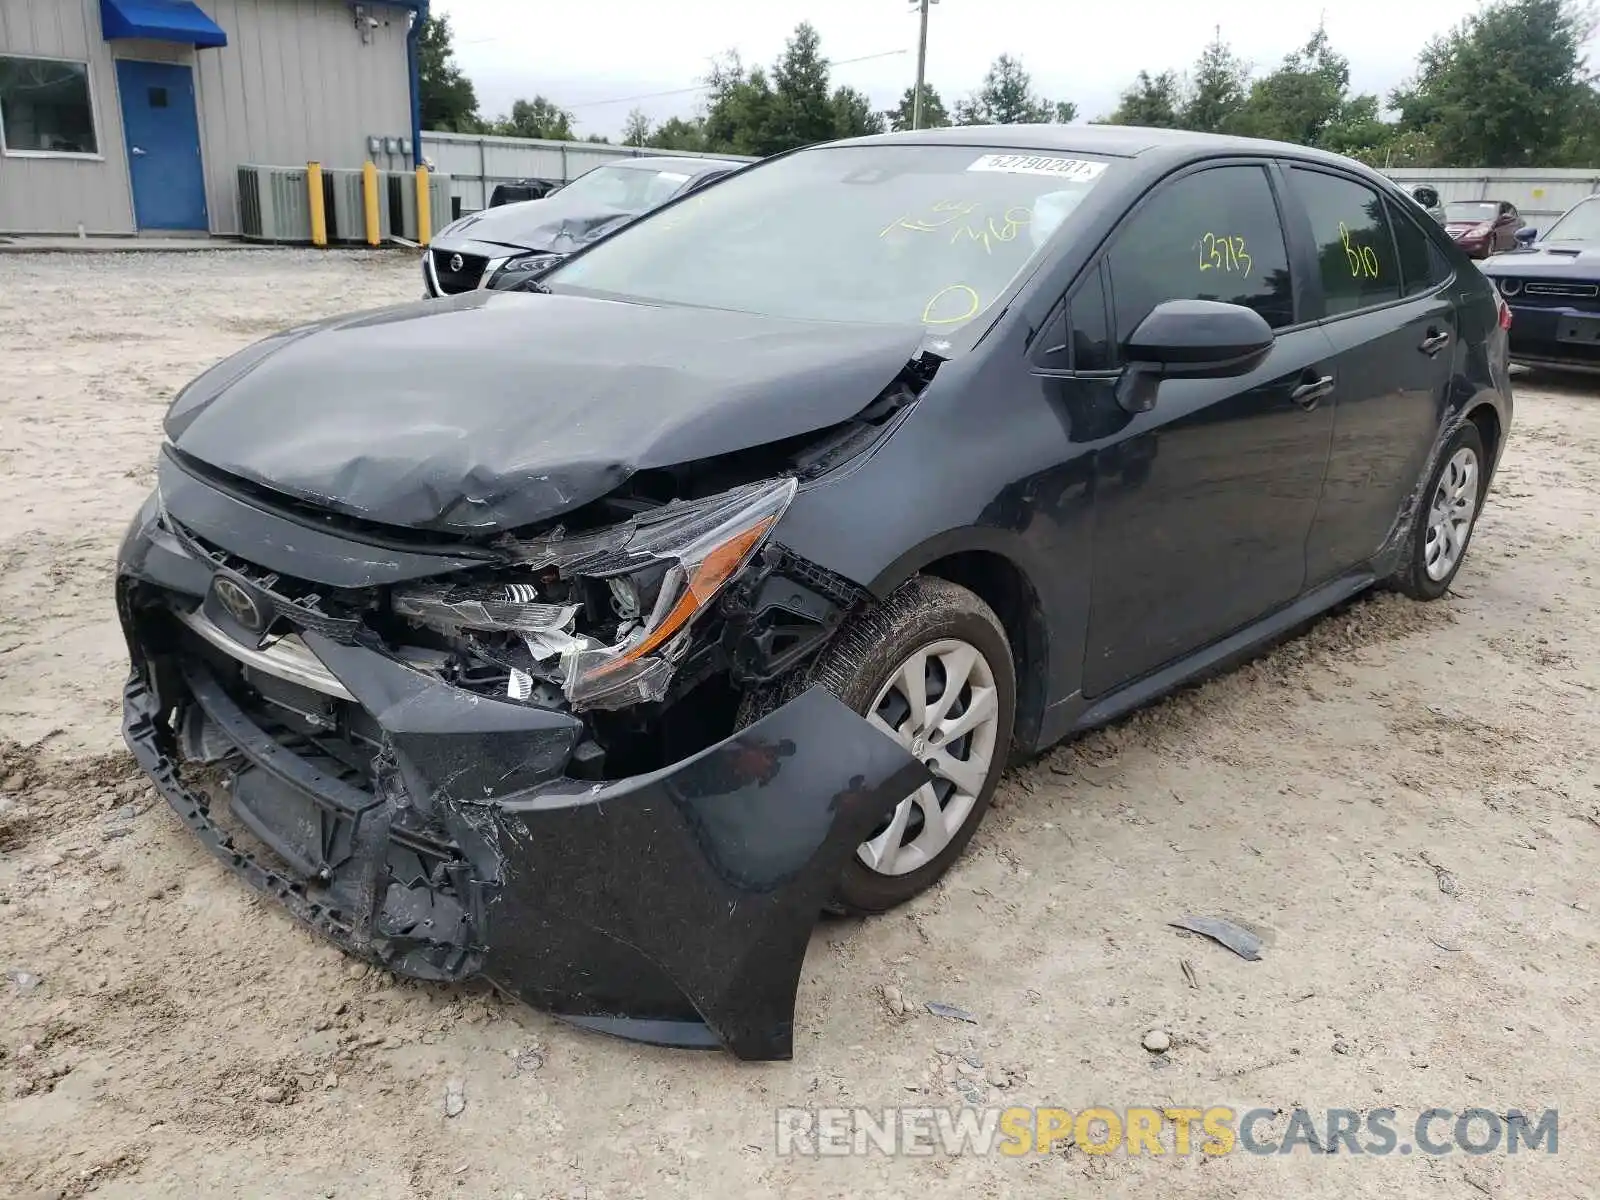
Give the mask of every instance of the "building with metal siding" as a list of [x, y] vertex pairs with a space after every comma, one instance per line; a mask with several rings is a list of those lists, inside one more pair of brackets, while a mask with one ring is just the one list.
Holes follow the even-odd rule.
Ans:
[[382, 168], [408, 168], [415, 130], [408, 34], [425, 0], [195, 0], [0, 0], [0, 233], [122, 234], [180, 231], [239, 232], [237, 167], [244, 164], [358, 167], [370, 157]]

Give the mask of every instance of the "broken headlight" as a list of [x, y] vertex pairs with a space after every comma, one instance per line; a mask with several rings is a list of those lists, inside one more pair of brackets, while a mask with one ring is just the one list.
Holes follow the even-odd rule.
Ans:
[[[569, 536], [559, 529], [535, 539], [509, 539], [500, 548], [538, 583], [512, 581], [448, 588], [417, 588], [396, 592], [391, 603], [396, 614], [448, 634], [465, 636], [478, 648], [476, 634], [515, 635], [525, 645], [533, 666], [505, 663], [512, 671], [507, 693], [518, 699], [529, 698], [534, 674], [559, 685], [575, 709], [614, 709], [662, 698], [688, 644], [688, 633], [695, 620], [755, 555], [795, 495], [796, 480], [785, 478], [748, 485], [698, 501], [673, 503], [602, 530]], [[573, 584], [591, 583], [605, 597], [604, 614], [595, 614], [593, 603], [574, 602]]]

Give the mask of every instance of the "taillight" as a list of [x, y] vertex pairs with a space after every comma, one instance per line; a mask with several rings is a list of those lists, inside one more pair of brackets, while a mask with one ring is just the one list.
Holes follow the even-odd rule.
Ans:
[[1513, 313], [1505, 300], [1497, 291], [1495, 295], [1498, 312], [1498, 322], [1500, 329], [1508, 331], [1512, 328]]

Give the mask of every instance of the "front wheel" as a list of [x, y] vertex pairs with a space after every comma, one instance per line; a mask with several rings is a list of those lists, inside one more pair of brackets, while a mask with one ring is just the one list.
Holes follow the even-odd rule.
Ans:
[[1015, 669], [1003, 626], [989, 607], [971, 591], [935, 577], [916, 577], [877, 607], [851, 621], [797, 683], [801, 686], [821, 685], [902, 745], [930, 769], [934, 780], [902, 800], [860, 847], [839, 881], [834, 902], [848, 913], [881, 913], [906, 901], [934, 884], [963, 852], [990, 803], [1010, 751], [1016, 699]]

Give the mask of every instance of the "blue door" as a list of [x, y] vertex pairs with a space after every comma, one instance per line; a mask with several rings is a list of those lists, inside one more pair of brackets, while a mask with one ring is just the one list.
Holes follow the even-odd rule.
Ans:
[[131, 175], [136, 224], [142, 230], [209, 230], [192, 70], [186, 65], [118, 59], [117, 75]]

